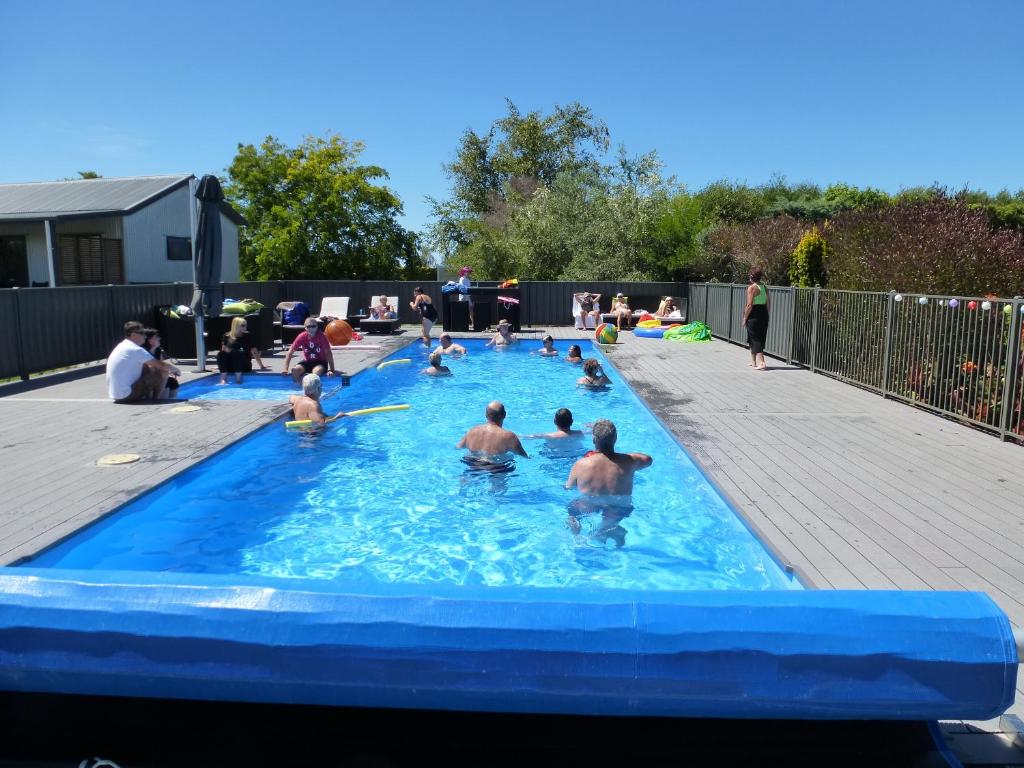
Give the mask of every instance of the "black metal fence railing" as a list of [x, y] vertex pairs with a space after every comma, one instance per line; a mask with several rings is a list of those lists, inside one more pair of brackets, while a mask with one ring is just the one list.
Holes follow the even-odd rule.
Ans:
[[[0, 379], [15, 377], [26, 379], [32, 374], [104, 359], [121, 337], [121, 326], [130, 319], [157, 327], [157, 307], [190, 303], [192, 284], [169, 284], [88, 286], [45, 288], [0, 289]], [[271, 308], [286, 300], [303, 300], [315, 314], [326, 296], [349, 296], [351, 312], [369, 308], [377, 295], [398, 296], [399, 320], [405, 324], [418, 321], [409, 306], [414, 286], [419, 285], [436, 301], [441, 301], [441, 282], [367, 281], [284, 281], [223, 283], [224, 295], [237, 299], [252, 298]], [[687, 287], [685, 283], [588, 282], [522, 282], [520, 315], [525, 326], [572, 325], [572, 293], [584, 291], [603, 294], [602, 307], [608, 308], [608, 298], [619, 291], [631, 297], [632, 305], [654, 310], [661, 295], [670, 295], [685, 301]]]
[[[771, 313], [766, 353], [810, 369], [946, 416], [951, 416], [999, 434], [1002, 439], [1024, 440], [1024, 299], [1008, 299], [846, 291], [769, 286]], [[689, 319], [706, 321], [715, 336], [740, 344], [747, 343], [741, 322], [747, 285], [690, 284]]]

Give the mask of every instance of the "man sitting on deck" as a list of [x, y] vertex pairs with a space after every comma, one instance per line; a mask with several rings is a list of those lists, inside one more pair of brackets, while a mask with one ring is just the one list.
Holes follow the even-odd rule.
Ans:
[[167, 361], [155, 359], [144, 347], [145, 337], [143, 324], [136, 321], [127, 321], [123, 327], [125, 338], [116, 346], [107, 359], [106, 372], [109, 396], [116, 403], [126, 403], [135, 402], [145, 399], [154, 399], [166, 396], [167, 381], [170, 375], [180, 376], [181, 372], [177, 367]]
[[620, 521], [632, 512], [632, 491], [635, 472], [650, 467], [653, 462], [652, 456], [642, 453], [619, 453], [615, 451], [617, 432], [615, 424], [606, 419], [599, 419], [593, 424], [592, 435], [595, 449], [575, 463], [565, 484], [567, 491], [576, 488], [584, 495], [570, 503], [567, 524], [574, 533], [580, 533], [582, 527], [579, 518], [597, 513], [601, 514], [600, 524], [594, 535], [601, 539], [612, 538], [619, 547], [624, 544], [625, 529], [618, 525]]

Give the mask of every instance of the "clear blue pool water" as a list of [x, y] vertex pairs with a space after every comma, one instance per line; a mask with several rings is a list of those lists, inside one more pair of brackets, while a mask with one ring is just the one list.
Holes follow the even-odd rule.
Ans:
[[[301, 388], [293, 382], [292, 378], [278, 373], [262, 373], [243, 374], [242, 384], [236, 384], [232, 374], [228, 378], [229, 384], [219, 385], [220, 378], [217, 373], [182, 385], [178, 391], [177, 398], [182, 399], [227, 400], [258, 400], [285, 401], [289, 395], [300, 393]], [[342, 386], [342, 377], [324, 377], [323, 382], [325, 396]]]
[[[327, 412], [410, 402], [410, 410], [338, 420], [319, 435], [288, 432], [277, 422], [124, 507], [120, 511], [26, 564], [36, 567], [217, 573], [332, 581], [346, 588], [385, 583], [688, 590], [697, 589], [800, 589], [799, 583], [787, 576], [611, 366], [606, 367], [614, 386], [602, 392], [577, 389], [580, 366], [533, 354], [541, 343], [527, 340], [514, 349], [489, 350], [473, 339], [466, 357], [445, 357], [455, 375], [443, 379], [423, 376], [428, 351], [416, 342], [388, 359], [412, 358], [412, 362], [362, 372], [324, 401]], [[572, 409], [577, 427], [608, 417], [618, 425], [618, 450], [651, 453], [655, 464], [636, 476], [633, 514], [623, 520], [624, 545], [568, 530], [567, 505], [578, 495], [563, 488], [574, 459], [591, 447], [590, 441], [556, 452], [541, 439], [522, 440], [531, 458], [517, 460], [514, 472], [498, 475], [469, 472], [455, 445], [468, 428], [482, 422], [486, 404], [497, 397], [507, 405], [506, 427], [522, 435], [551, 431], [553, 414], [560, 406]], [[584, 343], [584, 355], [601, 357], [600, 351]]]

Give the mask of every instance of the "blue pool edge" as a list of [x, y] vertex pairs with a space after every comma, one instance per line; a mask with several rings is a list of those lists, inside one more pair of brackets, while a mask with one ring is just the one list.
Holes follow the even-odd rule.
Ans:
[[792, 591], [612, 592], [583, 596], [576, 590], [464, 587], [429, 591], [390, 584], [347, 593], [326, 585], [224, 576], [5, 568], [0, 569], [0, 688], [8, 691], [346, 706], [597, 715], [805, 719], [985, 720], [1004, 712], [1013, 702], [1018, 658], [1009, 620], [989, 597], [975, 592]]

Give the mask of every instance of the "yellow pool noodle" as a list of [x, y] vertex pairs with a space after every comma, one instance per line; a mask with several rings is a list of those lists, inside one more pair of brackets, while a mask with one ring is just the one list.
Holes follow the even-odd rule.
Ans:
[[307, 428], [312, 426], [312, 420], [306, 419], [308, 420], [285, 421], [285, 429], [300, 429]]
[[393, 411], [406, 410], [412, 407], [408, 404], [400, 404], [396, 405], [387, 405], [355, 410], [346, 413], [347, 417], [357, 416], [383, 412], [389, 412]]
[[397, 359], [383, 362], [378, 365], [377, 368], [378, 371], [386, 367], [397, 364], [404, 363], [412, 363], [411, 359], [405, 358], [407, 359]]

